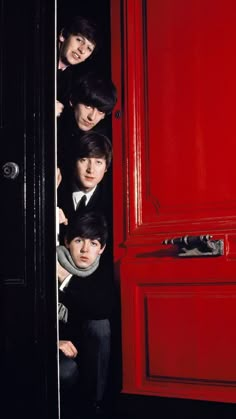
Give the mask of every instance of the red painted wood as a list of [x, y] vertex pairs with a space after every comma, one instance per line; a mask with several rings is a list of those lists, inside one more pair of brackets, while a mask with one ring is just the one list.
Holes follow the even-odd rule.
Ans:
[[[234, 331], [236, 290], [233, 272], [225, 272], [224, 263], [219, 257], [215, 268], [215, 261], [207, 262], [201, 268], [208, 268], [204, 276], [198, 266], [198, 261], [177, 261], [170, 260], [167, 265], [165, 261], [156, 259], [145, 261], [137, 261], [130, 258], [123, 263], [121, 269], [122, 290], [123, 342], [123, 357], [124, 391], [130, 393], [156, 395], [207, 400], [215, 400], [229, 402], [235, 402], [235, 381], [236, 371], [234, 365], [236, 338]], [[215, 269], [217, 269], [219, 282], [215, 281]]]
[[[116, 174], [114, 177], [114, 186], [115, 190], [114, 201], [114, 215], [116, 218], [119, 213], [119, 220], [117, 224], [115, 220], [116, 227], [116, 237], [117, 243], [122, 243], [124, 240], [124, 229], [118, 226], [123, 225], [123, 224], [127, 218], [126, 213], [126, 206], [124, 202], [126, 195], [122, 178], [125, 173], [126, 169], [124, 158], [125, 153], [122, 135], [122, 123], [125, 111], [122, 105], [122, 86], [123, 82], [122, 71], [122, 52], [123, 48], [122, 44], [121, 15], [121, 5], [120, 1], [112, 1], [110, 2], [111, 14], [111, 40], [112, 78], [117, 88], [118, 94], [118, 98], [117, 103], [112, 115], [113, 139], [113, 159], [113, 173]], [[115, 264], [119, 261], [123, 253], [121, 246], [114, 246], [114, 258]], [[120, 112], [120, 117], [117, 119], [117, 112]]]
[[[148, 181], [148, 196], [143, 203], [147, 209], [144, 215], [144, 221], [156, 221], [157, 217], [171, 219], [176, 216], [193, 220], [201, 217], [234, 216], [236, 203], [234, 194], [236, 177], [234, 158], [232, 151], [236, 134], [234, 107], [236, 88], [236, 62], [234, 55], [236, 37], [235, 28], [236, 6], [232, 0], [222, 1], [201, 0], [197, 1], [168, 1], [147, 2], [147, 56], [147, 72], [146, 76], [148, 93], [147, 102], [148, 113], [146, 122], [148, 129], [146, 154], [156, 158], [149, 158], [149, 165], [145, 169]], [[143, 184], [146, 190], [147, 185]]]
[[[236, 371], [235, 367], [236, 339], [235, 329], [236, 283], [236, 203], [235, 194], [236, 174], [234, 158], [236, 130], [234, 111], [236, 92], [235, 24], [236, 18], [236, 3], [232, 0], [164, 0], [125, 0], [112, 2], [112, 42], [116, 47], [112, 54], [113, 80], [119, 87], [120, 99], [123, 109], [122, 120], [113, 120], [114, 162], [114, 238], [116, 266], [120, 269], [122, 316], [123, 392], [230, 402], [236, 402]], [[162, 245], [162, 239], [185, 235], [210, 234], [224, 242], [224, 255], [219, 257], [187, 259], [178, 258], [176, 247]]]

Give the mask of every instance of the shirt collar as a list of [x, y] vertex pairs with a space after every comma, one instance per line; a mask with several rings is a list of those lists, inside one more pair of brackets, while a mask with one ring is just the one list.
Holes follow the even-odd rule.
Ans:
[[75, 210], [76, 209], [78, 204], [80, 201], [82, 197], [82, 196], [86, 195], [87, 199], [86, 200], [86, 207], [91, 197], [95, 191], [97, 186], [97, 184], [93, 189], [86, 193], [77, 189], [72, 193], [72, 197], [74, 205]]

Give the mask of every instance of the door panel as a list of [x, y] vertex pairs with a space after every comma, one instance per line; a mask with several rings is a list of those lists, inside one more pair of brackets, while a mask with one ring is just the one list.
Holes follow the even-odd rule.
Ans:
[[[10, 29], [19, 27], [19, 15], [25, 20], [26, 9], [18, 4], [12, 14], [12, 6], [11, 2], [2, 2], [1, 41], [1, 113], [0, 117], [1, 121], [1, 136], [4, 147], [1, 154], [1, 193], [4, 198], [2, 205], [5, 234], [2, 263], [1, 271], [3, 272], [5, 280], [21, 284], [24, 282], [25, 274], [25, 260], [24, 256], [25, 238], [24, 197], [24, 189], [23, 185], [24, 173], [24, 152], [25, 148], [24, 125], [25, 115], [24, 96], [25, 88], [24, 65], [20, 65], [16, 72], [16, 63], [22, 62], [22, 50], [15, 47], [14, 37]], [[15, 162], [19, 168], [19, 174], [14, 181], [11, 177], [11, 166], [3, 166], [8, 162]], [[21, 30], [21, 39], [22, 45], [26, 42], [27, 34], [27, 30]], [[8, 232], [14, 232], [14, 240]], [[12, 263], [12, 254], [15, 258], [15, 263]]]
[[[236, 336], [234, 332], [236, 291], [235, 240], [236, 214], [235, 188], [236, 174], [234, 161], [235, 133], [234, 103], [236, 92], [235, 28], [236, 6], [232, 0], [206, 1], [166, 0], [121, 1], [121, 58], [123, 73], [121, 81], [118, 71], [118, 53], [113, 59], [114, 80], [122, 84], [123, 117], [121, 122], [114, 119], [114, 168], [114, 190], [120, 189], [123, 196], [123, 218], [120, 217], [121, 209], [114, 208], [115, 250], [121, 285], [123, 364], [123, 391], [128, 393], [156, 395], [227, 402], [236, 402], [236, 371], [234, 367], [236, 348]], [[180, 257], [178, 245], [162, 243], [166, 239], [207, 234], [223, 242], [223, 254], [217, 256], [201, 254], [196, 257]]]
[[[0, 116], [0, 129], [2, 145], [0, 158], [1, 168], [1, 262], [1, 369], [4, 385], [2, 396], [2, 409], [7, 419], [18, 416], [26, 418], [58, 418], [57, 356], [56, 331], [56, 291], [55, 270], [54, 183], [55, 179], [54, 156], [55, 152], [54, 135], [54, 86], [55, 82], [54, 43], [54, 3], [48, 4], [42, 0], [16, 2], [1, 0], [0, 89], [1, 105]], [[15, 163], [16, 175], [14, 179], [14, 167], [11, 162]]]
[[147, 110], [145, 124], [148, 128], [144, 158], [148, 164], [143, 163], [142, 179], [144, 179], [142, 196], [144, 208], [143, 221], [157, 222], [175, 217], [181, 218], [188, 222], [200, 218], [209, 218], [235, 215], [235, 201], [234, 194], [236, 174], [232, 151], [236, 132], [234, 120], [234, 98], [236, 91], [236, 83], [235, 78], [236, 62], [234, 58], [235, 40], [234, 20], [236, 13], [234, 1], [214, 2], [201, 0], [197, 2], [182, 1], [146, 2], [146, 42], [145, 46], [146, 60], [145, 86], [147, 93], [146, 104]]

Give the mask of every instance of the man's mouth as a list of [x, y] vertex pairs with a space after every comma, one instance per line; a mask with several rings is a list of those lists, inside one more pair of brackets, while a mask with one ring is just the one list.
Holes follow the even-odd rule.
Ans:
[[94, 124], [83, 119], [82, 122], [85, 126], [90, 127], [94, 126], [92, 125]]
[[72, 55], [75, 60], [80, 60], [81, 59], [80, 54], [79, 56], [76, 52], [72, 52]]
[[88, 176], [83, 177], [85, 178], [85, 180], [89, 181], [93, 181], [94, 179], [94, 177]]
[[86, 262], [88, 261], [88, 258], [86, 256], [82, 256], [80, 257], [81, 261]]

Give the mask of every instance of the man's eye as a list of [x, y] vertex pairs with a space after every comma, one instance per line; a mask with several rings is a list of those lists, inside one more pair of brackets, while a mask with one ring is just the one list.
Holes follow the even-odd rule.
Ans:
[[80, 158], [80, 162], [85, 162], [86, 160], [86, 158]]
[[75, 239], [76, 244], [77, 243], [80, 243], [82, 240], [78, 238], [79, 239]]
[[75, 39], [79, 42], [83, 41], [82, 40], [82, 39], [78, 37], [78, 38]]
[[94, 248], [95, 247], [97, 246], [97, 242], [92, 241], [91, 244]]

